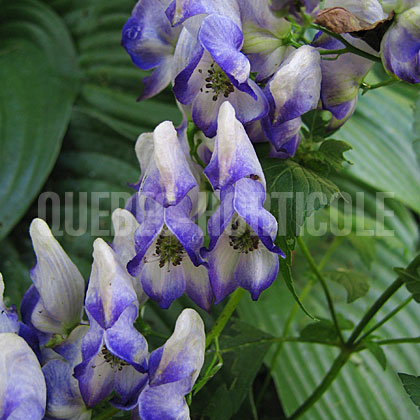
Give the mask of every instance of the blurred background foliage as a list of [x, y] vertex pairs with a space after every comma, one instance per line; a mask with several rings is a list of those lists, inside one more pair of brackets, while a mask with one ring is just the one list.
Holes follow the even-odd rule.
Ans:
[[[60, 194], [62, 222], [72, 217], [78, 226], [78, 192], [87, 192], [89, 210], [89, 192], [132, 192], [127, 182], [136, 182], [140, 173], [133, 147], [138, 135], [153, 128], [164, 119], [180, 123], [181, 115], [169, 90], [146, 102], [135, 102], [142, 90], [141, 80], [145, 73], [134, 67], [120, 44], [120, 32], [135, 3], [131, 0], [0, 0], [0, 270], [5, 278], [7, 303], [18, 304], [30, 282], [28, 269], [35, 263], [28, 233], [30, 220], [38, 214], [37, 198], [42, 191]], [[393, 238], [345, 237], [323, 268], [328, 278], [343, 322], [351, 326], [396, 276], [392, 266], [406, 266], [418, 249], [420, 202], [420, 112], [419, 89], [401, 84], [369, 92], [361, 98], [355, 115], [334, 137], [347, 141], [354, 148], [345, 155], [353, 163], [333, 179], [335, 183], [354, 198], [357, 192], [365, 192], [363, 224], [374, 227], [377, 211], [386, 214], [385, 227], [396, 232]], [[280, 277], [255, 303], [246, 297], [242, 302], [235, 321], [223, 335], [220, 343], [224, 359], [224, 369], [193, 399], [193, 418], [228, 419], [281, 419], [283, 413], [290, 413], [310, 394], [325, 374], [338, 350], [321, 344], [267, 343], [267, 338], [311, 333], [311, 320], [298, 308]], [[385, 371], [369, 351], [355, 354], [327, 393], [302, 419], [327, 420], [382, 419], [405, 420], [419, 417], [400, 384], [396, 372], [420, 373], [420, 349], [418, 343], [384, 347], [387, 366]], [[293, 275], [298, 293], [311, 313], [328, 318], [325, 301], [301, 254], [296, 250], [293, 259]], [[376, 334], [381, 338], [419, 336], [420, 307], [414, 301]], [[79, 236], [62, 235], [57, 238], [88, 280], [93, 237], [86, 233]], [[182, 306], [195, 306], [186, 298], [181, 298], [166, 312], [151, 303], [146, 304], [143, 317], [155, 330], [168, 335]], [[303, 236], [317, 262], [338, 243], [330, 233], [319, 238]], [[394, 198], [386, 200], [385, 208], [379, 210], [374, 196], [377, 191], [394, 192]], [[406, 299], [409, 293], [404, 288], [385, 307], [390, 310]], [[310, 217], [311, 222], [318, 223], [326, 218], [329, 210], [324, 209]], [[202, 313], [208, 329], [220, 310], [220, 304], [210, 315]], [[123, 206], [105, 198], [102, 202], [102, 209]], [[74, 193], [74, 207], [64, 205], [66, 193]], [[110, 229], [110, 216], [100, 218], [100, 228]], [[371, 77], [382, 78], [380, 69]], [[241, 345], [254, 340], [256, 345]]]

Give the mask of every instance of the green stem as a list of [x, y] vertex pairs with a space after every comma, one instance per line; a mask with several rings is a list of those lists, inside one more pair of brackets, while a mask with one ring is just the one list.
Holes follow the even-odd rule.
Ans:
[[237, 288], [232, 294], [230, 298], [215, 322], [209, 333], [207, 334], [206, 339], [206, 348], [210, 345], [215, 338], [219, 336], [225, 327], [231, 316], [237, 307], [239, 303], [245, 292], [245, 290], [241, 288]]
[[348, 344], [352, 345], [356, 340], [359, 336], [365, 327], [376, 314], [388, 300], [403, 284], [403, 280], [399, 276], [379, 297], [375, 302], [372, 307], [368, 310], [354, 330], [348, 340]]
[[350, 52], [348, 48], [340, 48], [342, 49], [328, 50], [318, 50], [319, 54], [322, 55], [339, 55]]
[[364, 95], [367, 91], [376, 89], [393, 84], [397, 82], [399, 82], [399, 80], [395, 78], [390, 78], [386, 80], [378, 83], [376, 84], [371, 85], [365, 82], [362, 83], [361, 87], [363, 91], [363, 93]]
[[[256, 404], [258, 407], [268, 387], [278, 358], [282, 350], [285, 341], [279, 343], [272, 358], [270, 365], [269, 370], [266, 375], [262, 386], [258, 394], [256, 401]], [[325, 254], [318, 265], [318, 269], [321, 271], [339, 246], [345, 237], [342, 236], [335, 236], [333, 241]], [[296, 302], [290, 313], [283, 329], [282, 337], [285, 339], [290, 330], [291, 325], [299, 310], [300, 307]], [[306, 297], [309, 293], [312, 287], [316, 280], [311, 279], [305, 286], [300, 297], [302, 303]]]
[[344, 348], [343, 348], [335, 360], [333, 364], [327, 374], [319, 385], [314, 391], [311, 395], [287, 420], [294, 420], [298, 418], [314, 405], [318, 400], [324, 393], [335, 379], [342, 368], [348, 360], [351, 354], [351, 352]]
[[114, 415], [120, 412], [120, 410], [114, 407], [110, 407], [110, 408], [103, 412], [98, 415], [95, 416], [95, 420], [104, 420], [112, 418]]
[[411, 296], [403, 302], [398, 306], [391, 312], [380, 321], [377, 323], [365, 333], [363, 335], [357, 342], [357, 344], [361, 342], [376, 330], [386, 323], [388, 321], [398, 313], [404, 308], [413, 300], [413, 296]]
[[312, 270], [318, 279], [323, 289], [329, 308], [333, 322], [335, 326], [336, 331], [341, 343], [345, 343], [339, 326], [337, 317], [332, 298], [329, 291], [327, 283], [311, 255], [305, 243], [301, 237], [297, 237], [297, 241], [300, 247]]
[[221, 354], [225, 353], [239, 350], [249, 346], [256, 345], [271, 343], [278, 343], [282, 344], [290, 342], [304, 343], [309, 344], [317, 344], [329, 346], [337, 347], [341, 348], [341, 344], [338, 342], [328, 342], [320, 340], [310, 340], [304, 339], [300, 337], [270, 337], [254, 341], [246, 342], [239, 345], [225, 348], [220, 351]]
[[420, 341], [420, 337], [401, 337], [403, 338], [389, 339], [379, 340], [375, 342], [377, 344], [382, 346], [383, 345], [392, 345], [396, 344], [413, 343], [419, 343]]
[[375, 62], [381, 62], [381, 58], [368, 53], [355, 47], [349, 42], [340, 35], [333, 32], [327, 29], [322, 26], [315, 24], [313, 24], [309, 26], [311, 27], [311, 28], [319, 30], [325, 33], [338, 40], [345, 45], [348, 50], [348, 52], [350, 52]]

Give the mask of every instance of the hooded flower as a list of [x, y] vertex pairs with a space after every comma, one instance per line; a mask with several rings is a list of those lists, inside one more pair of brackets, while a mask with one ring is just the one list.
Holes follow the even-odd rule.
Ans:
[[81, 348], [81, 342], [89, 327], [82, 325], [75, 328], [66, 340], [54, 348], [49, 355], [49, 359], [42, 368], [46, 383], [47, 391], [47, 399], [46, 416], [50, 418], [69, 420], [89, 420], [91, 417], [91, 412], [85, 405], [80, 392], [78, 380], [73, 376], [74, 367], [82, 361]]
[[182, 30], [175, 52], [175, 69], [174, 92], [179, 102], [185, 105], [191, 105], [191, 112], [193, 121], [204, 133], [208, 137], [212, 137], [216, 134], [218, 110], [223, 102], [228, 101], [235, 107], [239, 119], [244, 123], [250, 122], [259, 119], [267, 113], [268, 107], [267, 102], [260, 88], [250, 77], [251, 64], [248, 59], [241, 51], [244, 42], [240, 21], [236, 22], [224, 14], [212, 13], [201, 20], [197, 36], [186, 28]]
[[185, 197], [178, 205], [165, 208], [151, 199], [146, 200], [144, 221], [135, 232], [135, 241], [137, 254], [128, 265], [128, 270], [130, 274], [140, 280], [144, 291], [149, 297], [158, 302], [162, 308], [168, 308], [172, 302], [186, 292], [189, 297], [203, 309], [210, 310], [212, 295], [207, 270], [199, 256], [199, 251], [203, 243], [203, 234], [201, 230], [191, 219], [190, 215], [193, 208], [193, 204], [189, 196]]
[[20, 337], [13, 333], [0, 333], [0, 419], [9, 420], [40, 420], [44, 418], [44, 414], [46, 402], [46, 387], [44, 377], [42, 373], [41, 368], [36, 356], [26, 342]]
[[262, 125], [266, 136], [274, 147], [275, 156], [284, 158], [293, 156], [300, 142], [301, 115], [313, 109], [317, 108], [320, 96], [321, 82], [320, 56], [314, 47], [303, 46], [295, 50], [291, 54], [282, 64], [272, 79], [267, 85], [265, 89], [270, 105], [269, 115], [262, 120]]
[[185, 309], [177, 319], [174, 332], [164, 346], [152, 352], [149, 361], [148, 383], [140, 395], [138, 402], [139, 415], [142, 420], [164, 420], [175, 419], [190, 420], [189, 409], [184, 396], [190, 392], [198, 376], [204, 361], [205, 341], [204, 324], [198, 313], [191, 309]]
[[208, 228], [210, 239], [209, 249], [203, 252], [208, 258], [210, 283], [217, 303], [239, 286], [249, 291], [253, 299], [257, 299], [262, 291], [275, 280], [278, 270], [278, 255], [284, 254], [273, 242], [277, 233], [277, 221], [263, 206], [265, 199], [265, 178], [254, 149], [242, 125], [235, 117], [235, 111], [229, 103], [224, 103], [220, 111], [219, 118], [219, 128], [211, 161], [204, 171], [214, 189], [219, 192], [221, 204], [209, 221]]
[[[353, 114], [357, 103], [359, 88], [364, 78], [373, 66], [373, 61], [352, 53], [344, 53], [337, 58], [333, 55], [324, 55], [325, 59], [321, 60], [322, 77], [321, 94], [322, 108], [331, 112], [332, 118], [328, 127], [330, 131], [334, 131], [343, 125]], [[378, 1], [374, 0], [367, 1], [363, 0], [352, 1], [346, 0], [327, 0], [324, 7], [343, 7], [365, 22], [372, 24], [387, 17]], [[344, 49], [345, 45], [336, 39], [319, 31], [312, 42], [312, 46], [324, 50], [337, 50]], [[343, 37], [354, 46], [373, 55], [377, 55], [376, 51], [362, 40], [344, 33]]]
[[386, 33], [381, 44], [381, 52], [383, 65], [387, 71], [395, 75], [400, 79], [410, 83], [420, 83], [420, 6], [417, 1], [406, 1], [398, 2], [395, 19], [391, 27]]
[[97, 239], [94, 243], [94, 260], [87, 293], [85, 306], [90, 324], [89, 330], [82, 340], [82, 362], [75, 367], [75, 376], [78, 380], [83, 399], [87, 407], [93, 407], [103, 400], [114, 390], [118, 396], [112, 400], [115, 406], [127, 409], [132, 408], [139, 391], [144, 385], [145, 377], [144, 373], [147, 368], [147, 344], [145, 339], [135, 328], [133, 324], [138, 315], [138, 307], [137, 296], [130, 278], [126, 272], [120, 265], [112, 249], [101, 239]]
[[37, 260], [35, 267], [31, 271], [31, 276], [33, 283], [24, 296], [21, 307], [22, 317], [26, 324], [32, 326], [42, 333], [66, 335], [81, 321], [83, 307], [85, 283], [79, 271], [52, 234], [47, 224], [42, 219], [34, 219], [30, 227], [30, 233]]
[[139, 99], [143, 100], [151, 97], [162, 91], [171, 81], [173, 66], [173, 55], [180, 28], [173, 28], [165, 14], [165, 9], [167, 5], [164, 0], [139, 0], [133, 10], [132, 15], [123, 27], [122, 34], [122, 45], [127, 51], [135, 65], [143, 70], [147, 70], [154, 69], [153, 73], [143, 79], [144, 87], [143, 93]]

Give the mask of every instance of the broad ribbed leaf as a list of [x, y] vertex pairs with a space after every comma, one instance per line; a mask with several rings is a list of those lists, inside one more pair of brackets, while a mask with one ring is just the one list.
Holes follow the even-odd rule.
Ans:
[[4, 237], [21, 217], [38, 193], [54, 165], [61, 146], [61, 142], [69, 121], [72, 107], [78, 85], [78, 72], [73, 45], [67, 29], [60, 18], [47, 6], [37, 0], [16, 0], [12, 2], [0, 1], [1, 12], [0, 35], [2, 42], [0, 49], [0, 121], [1, 129], [0, 152], [0, 239]]

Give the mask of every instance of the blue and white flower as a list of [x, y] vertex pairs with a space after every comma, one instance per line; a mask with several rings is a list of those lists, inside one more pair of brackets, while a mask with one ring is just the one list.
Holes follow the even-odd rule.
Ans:
[[46, 399], [46, 386], [39, 362], [36, 356], [23, 338], [12, 332], [0, 333], [0, 419], [5, 420], [40, 420], [44, 418]]
[[129, 54], [134, 64], [142, 70], [147, 70], [154, 69], [152, 74], [143, 79], [144, 89], [142, 94], [139, 99], [141, 100], [149, 98], [161, 92], [171, 81], [173, 68], [173, 55], [180, 28], [173, 28], [170, 23], [165, 13], [167, 2], [163, 0], [139, 0], [133, 10], [132, 15], [122, 29], [122, 44]]
[[148, 383], [140, 395], [138, 401], [138, 407], [139, 415], [142, 420], [162, 420], [177, 419], [190, 420], [189, 408], [184, 398], [191, 390], [199, 374], [204, 362], [205, 341], [204, 324], [198, 313], [191, 309], [185, 309], [177, 319], [174, 332], [164, 345], [151, 353], [149, 361]]
[[291, 53], [289, 57], [285, 60], [268, 84], [265, 89], [270, 105], [269, 115], [262, 120], [262, 126], [267, 137], [274, 147], [274, 156], [285, 158], [294, 155], [300, 141], [301, 115], [313, 109], [317, 108], [320, 96], [321, 84], [321, 77], [320, 56], [314, 47], [302, 46]]
[[235, 117], [235, 111], [228, 102], [220, 108], [218, 133], [212, 158], [205, 172], [214, 189], [219, 193], [221, 202], [219, 207], [209, 220], [208, 227], [210, 242], [208, 250], [203, 252], [208, 258], [209, 276], [216, 304], [238, 287], [242, 287], [249, 291], [253, 299], [257, 299], [262, 291], [271, 285], [278, 273], [278, 255], [284, 255], [274, 242], [277, 232], [277, 223], [273, 215], [262, 207], [266, 197], [264, 175], [256, 154], [243, 126]]
[[89, 330], [82, 340], [82, 362], [75, 367], [75, 376], [78, 380], [82, 397], [87, 407], [93, 407], [103, 400], [114, 390], [118, 396], [112, 400], [114, 405], [127, 409], [133, 408], [138, 394], [144, 385], [145, 379], [144, 373], [147, 369], [147, 344], [144, 338], [133, 325], [138, 315], [138, 305], [137, 296], [130, 277], [120, 265], [112, 249], [101, 239], [97, 239], [94, 243], [94, 260], [87, 293], [85, 306], [90, 324]]
[[65, 336], [81, 321], [83, 310], [85, 283], [78, 269], [52, 234], [47, 224], [41, 219], [34, 219], [30, 227], [30, 233], [34, 250], [37, 258], [37, 263], [31, 271], [31, 276], [33, 283], [24, 296], [21, 307], [22, 317], [26, 324], [35, 328], [42, 333], [51, 334], [57, 334]]

